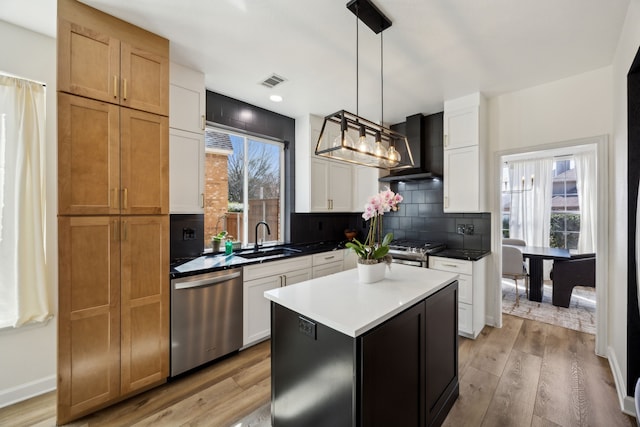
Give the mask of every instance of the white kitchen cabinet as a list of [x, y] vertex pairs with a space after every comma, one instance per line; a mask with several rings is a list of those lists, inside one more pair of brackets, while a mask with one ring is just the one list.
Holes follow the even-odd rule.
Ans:
[[450, 150], [444, 150], [444, 170], [443, 189], [444, 195], [443, 208], [444, 212], [478, 212], [480, 205], [480, 194], [482, 190], [480, 187], [479, 173], [479, 146], [471, 146]]
[[475, 106], [455, 109], [449, 103], [450, 111], [445, 110], [444, 115], [443, 129], [444, 133], [444, 150], [454, 149], [471, 146], [479, 144], [479, 106]]
[[204, 201], [204, 133], [198, 134], [177, 129], [169, 128], [170, 164], [170, 212], [176, 214], [183, 214], [204, 213]]
[[488, 182], [487, 177], [488, 165], [486, 132], [487, 134], [486, 111], [486, 102], [479, 92], [460, 98], [444, 102], [444, 172], [443, 183], [444, 197], [443, 210], [448, 213], [459, 212], [484, 212], [488, 210], [487, 190]]
[[482, 330], [485, 324], [485, 284], [487, 257], [482, 258], [476, 261], [461, 260], [434, 256], [429, 256], [429, 268], [442, 271], [458, 273], [459, 290], [458, 305], [459, 320], [458, 323], [459, 335], [469, 338], [475, 339]]
[[169, 118], [170, 132], [170, 163], [169, 167], [170, 185], [170, 212], [178, 214], [204, 213], [205, 145], [204, 141], [205, 123], [205, 95], [204, 74], [171, 62], [170, 67], [170, 114]]
[[378, 181], [379, 175], [379, 170], [375, 168], [363, 166], [354, 166], [353, 169], [354, 183], [353, 206], [353, 211], [358, 212], [364, 211], [364, 207], [371, 197], [375, 195], [379, 192], [379, 185]]
[[353, 184], [352, 169], [351, 165], [335, 161], [326, 160], [314, 157], [311, 161], [311, 211], [316, 212], [323, 212], [327, 211], [340, 212], [348, 212], [352, 211], [352, 190]]
[[243, 268], [243, 346], [248, 346], [270, 336], [270, 303], [264, 296], [265, 291], [301, 282], [312, 278], [312, 256], [303, 256], [277, 261], [272, 261], [261, 264], [250, 265]]
[[170, 84], [169, 127], [195, 133], [203, 133], [205, 129], [205, 122], [206, 94], [204, 78], [204, 74], [172, 62], [170, 64]]
[[343, 271], [344, 267], [343, 263], [344, 261], [344, 250], [337, 250], [315, 254], [312, 257], [312, 278], [316, 278]]

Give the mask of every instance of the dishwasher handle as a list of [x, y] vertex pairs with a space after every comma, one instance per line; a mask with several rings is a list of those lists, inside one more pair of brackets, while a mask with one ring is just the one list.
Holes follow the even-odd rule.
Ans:
[[204, 287], [213, 285], [230, 280], [240, 277], [241, 273], [242, 272], [238, 271], [232, 273], [210, 278], [203, 279], [183, 282], [179, 282], [174, 284], [174, 289], [178, 290], [183, 289], [189, 289], [193, 288]]

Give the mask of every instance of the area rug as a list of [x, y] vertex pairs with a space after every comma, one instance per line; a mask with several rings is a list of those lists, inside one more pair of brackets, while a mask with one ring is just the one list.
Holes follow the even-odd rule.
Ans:
[[574, 287], [569, 308], [553, 306], [551, 301], [552, 289], [551, 285], [544, 284], [544, 293], [542, 302], [529, 301], [524, 292], [524, 281], [520, 281], [518, 288], [520, 296], [519, 305], [515, 305], [515, 286], [513, 280], [502, 279], [502, 312], [508, 314], [555, 325], [595, 335], [596, 329], [596, 297], [594, 288], [580, 287]]
[[270, 402], [260, 407], [248, 415], [230, 425], [229, 427], [271, 427], [271, 423]]

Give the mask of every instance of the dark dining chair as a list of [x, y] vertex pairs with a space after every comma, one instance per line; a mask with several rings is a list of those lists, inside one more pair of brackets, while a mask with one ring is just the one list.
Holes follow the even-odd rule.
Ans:
[[584, 254], [572, 255], [571, 258], [564, 260], [555, 260], [551, 274], [551, 278], [553, 283], [552, 298], [552, 304], [556, 306], [565, 307], [569, 307], [574, 286], [595, 287], [595, 273], [596, 257], [594, 253], [589, 254]]

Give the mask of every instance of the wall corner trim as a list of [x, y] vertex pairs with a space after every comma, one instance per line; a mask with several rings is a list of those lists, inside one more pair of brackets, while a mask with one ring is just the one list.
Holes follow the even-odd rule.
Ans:
[[30, 382], [6, 389], [0, 391], [0, 408], [8, 406], [31, 398], [55, 390], [56, 388], [56, 376], [52, 375]]

